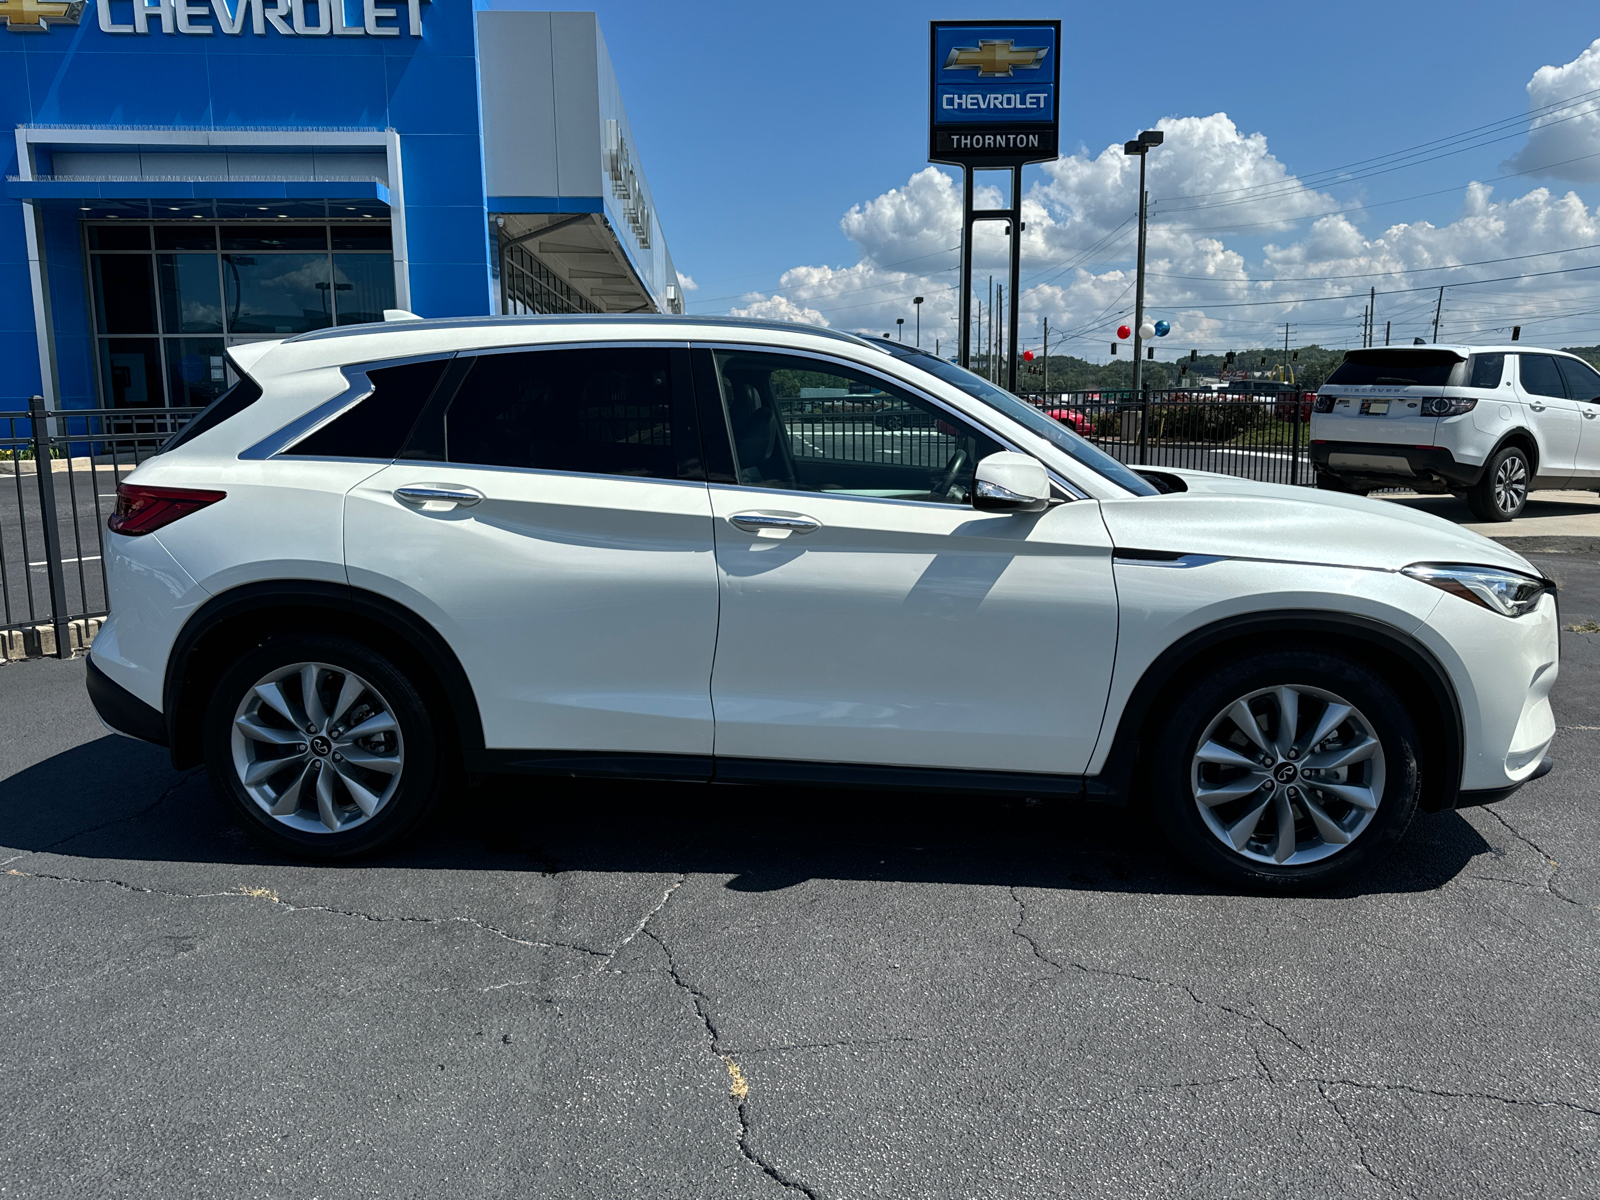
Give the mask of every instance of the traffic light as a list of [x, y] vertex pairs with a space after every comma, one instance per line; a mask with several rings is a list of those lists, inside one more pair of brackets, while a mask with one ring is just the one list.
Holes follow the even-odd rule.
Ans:
[[1110, 351], [1113, 356], [1117, 355], [1119, 343], [1113, 341], [1110, 345]]
[[1520, 340], [1520, 333], [1521, 329], [1520, 324], [1516, 326], [1513, 326], [1511, 340], [1515, 342]]
[[1189, 362], [1193, 363], [1197, 362], [1198, 351], [1195, 349], [1191, 349]]
[[1235, 352], [1231, 351], [1226, 353], [1225, 360], [1225, 365], [1232, 367], [1236, 357]]
[[1298, 350], [1294, 350], [1291, 355], [1291, 361], [1298, 361]]

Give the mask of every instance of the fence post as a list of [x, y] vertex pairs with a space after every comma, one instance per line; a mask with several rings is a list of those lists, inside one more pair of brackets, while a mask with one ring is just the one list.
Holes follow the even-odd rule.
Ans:
[[1147, 465], [1149, 398], [1149, 388], [1142, 388], [1139, 396], [1140, 410], [1139, 437], [1139, 465]]
[[49, 419], [42, 396], [34, 395], [29, 400], [30, 421], [45, 547], [46, 565], [57, 658], [71, 658], [72, 652], [67, 611], [64, 567], [50, 451]]
[[1300, 481], [1300, 456], [1302, 441], [1303, 402], [1297, 394], [1294, 401], [1293, 420], [1293, 445], [1291, 461], [1290, 480], [1291, 486], [1297, 486]]

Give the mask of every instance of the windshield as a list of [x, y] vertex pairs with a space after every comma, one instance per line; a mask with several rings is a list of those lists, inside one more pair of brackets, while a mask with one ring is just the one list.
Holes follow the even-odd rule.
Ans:
[[1348, 351], [1344, 360], [1327, 379], [1325, 386], [1352, 386], [1375, 385], [1402, 386], [1447, 386], [1453, 382], [1453, 376], [1465, 359], [1452, 351], [1400, 349], [1370, 349]]
[[923, 351], [893, 343], [868, 342], [956, 387], [1044, 438], [1073, 459], [1135, 495], [1150, 496], [1161, 494], [1160, 490], [1119, 461], [1030, 405], [968, 370]]

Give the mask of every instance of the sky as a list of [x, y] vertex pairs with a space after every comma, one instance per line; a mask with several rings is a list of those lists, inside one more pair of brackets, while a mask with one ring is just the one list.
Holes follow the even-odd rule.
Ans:
[[[1439, 340], [1502, 341], [1521, 323], [1523, 342], [1555, 346], [1600, 344], [1600, 8], [1574, 3], [1158, 4], [1036, 8], [817, 0], [805, 4], [594, 1], [690, 312], [779, 317], [880, 336], [904, 316], [910, 340], [919, 293], [923, 344], [956, 335], [960, 172], [927, 164], [928, 22], [933, 19], [1062, 19], [1061, 158], [1024, 172], [1022, 345], [1035, 349], [1048, 319], [1052, 351], [1105, 361], [1116, 326], [1132, 316], [1138, 165], [1120, 146], [1143, 129], [1162, 128], [1166, 144], [1151, 153], [1147, 316], [1172, 323], [1157, 358], [1272, 344], [1329, 346], [1357, 345], [1368, 289], [1375, 286], [1378, 340], [1431, 336], [1439, 285], [1446, 285]], [[999, 226], [985, 225], [973, 242], [979, 295], [1008, 272]], [[1005, 175], [979, 175], [980, 202], [1003, 203]]]

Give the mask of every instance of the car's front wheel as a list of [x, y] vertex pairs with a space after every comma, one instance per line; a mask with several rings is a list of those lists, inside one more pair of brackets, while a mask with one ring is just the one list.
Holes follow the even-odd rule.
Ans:
[[1532, 473], [1525, 452], [1517, 446], [1506, 446], [1490, 458], [1479, 481], [1467, 491], [1467, 501], [1472, 512], [1480, 521], [1493, 522], [1509, 521], [1519, 516], [1525, 507]]
[[1419, 788], [1419, 746], [1415, 723], [1392, 688], [1360, 663], [1330, 654], [1285, 651], [1254, 656], [1198, 678], [1188, 692], [1172, 697], [1171, 708], [1157, 729], [1151, 779], [1154, 808], [1172, 845], [1196, 866], [1231, 883], [1273, 891], [1295, 891], [1325, 886], [1370, 867], [1399, 841], [1415, 813]]
[[250, 828], [281, 849], [305, 858], [341, 858], [369, 851], [407, 832], [438, 799], [446, 781], [433, 723], [417, 687], [396, 663], [359, 642], [336, 636], [291, 633], [270, 637], [240, 658], [221, 678], [208, 703], [203, 734], [206, 764], [214, 789], [231, 801]]

